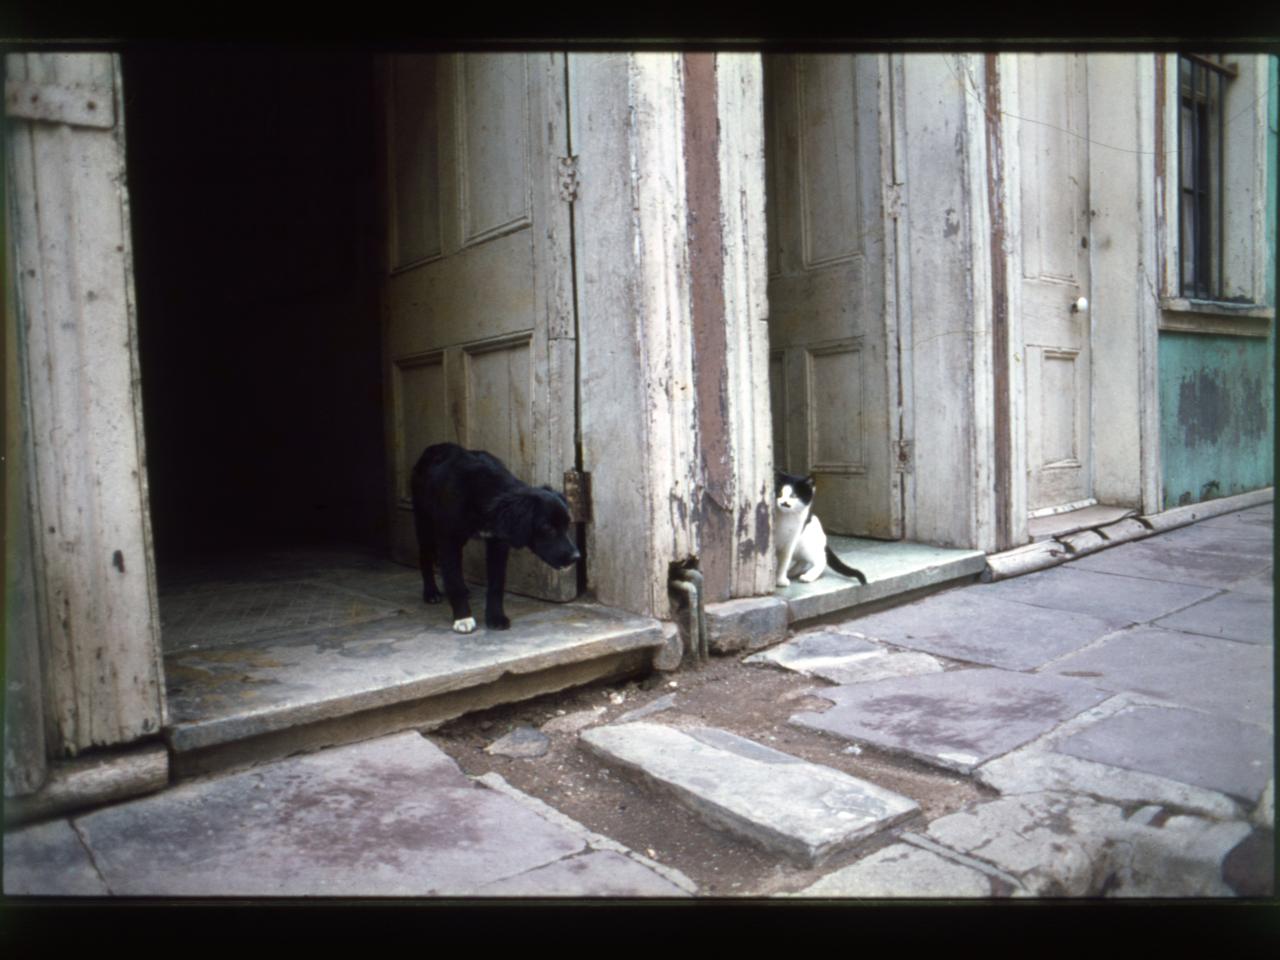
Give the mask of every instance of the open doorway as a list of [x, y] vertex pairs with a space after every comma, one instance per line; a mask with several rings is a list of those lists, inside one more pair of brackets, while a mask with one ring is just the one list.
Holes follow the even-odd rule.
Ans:
[[371, 56], [352, 52], [160, 47], [131, 50], [123, 57], [128, 158], [150, 504], [165, 650], [220, 643], [352, 615], [351, 610], [380, 613], [378, 604], [339, 601], [324, 585], [352, 567], [369, 570], [388, 557], [380, 329], [376, 305], [376, 248]]
[[[508, 603], [510, 632], [453, 633], [443, 608], [423, 604], [412, 550], [405, 550], [403, 478], [422, 446], [437, 439], [500, 451], [512, 466], [529, 449], [529, 463], [557, 469], [535, 482], [556, 481], [572, 462], [573, 420], [543, 416], [535, 387], [572, 404], [572, 340], [493, 309], [467, 314], [471, 302], [488, 306], [497, 276], [481, 259], [488, 244], [529, 245], [544, 201], [519, 210], [522, 187], [498, 160], [489, 132], [522, 128], [494, 123], [479, 110], [519, 103], [524, 72], [506, 63], [452, 61], [406, 73], [419, 81], [407, 106], [387, 98], [386, 61], [366, 52], [274, 49], [132, 49], [122, 56], [148, 478], [166, 678], [167, 733], [179, 775], [417, 726], [569, 684], [644, 670], [663, 637], [655, 622], [597, 606], [550, 604], [522, 597]], [[485, 175], [499, 185], [516, 182], [515, 216], [507, 210], [465, 206], [455, 220], [474, 227], [455, 247], [394, 261], [387, 268], [383, 140], [389, 125], [412, 149], [393, 155], [396, 198], [477, 196]], [[446, 136], [417, 108], [438, 75], [462, 84], [447, 102], [480, 117], [463, 135]], [[419, 156], [437, 137], [467, 144], [466, 164], [446, 153], [438, 165]], [[552, 422], [569, 438], [568, 457], [557, 456], [544, 439]], [[457, 396], [432, 391], [436, 366], [462, 386]], [[510, 452], [495, 430], [530, 419]], [[509, 297], [526, 315], [548, 316], [535, 296]], [[456, 192], [446, 175], [465, 178], [470, 189]], [[508, 578], [508, 591], [543, 596]], [[530, 106], [525, 130], [544, 127]], [[405, 211], [395, 208], [402, 240]]]

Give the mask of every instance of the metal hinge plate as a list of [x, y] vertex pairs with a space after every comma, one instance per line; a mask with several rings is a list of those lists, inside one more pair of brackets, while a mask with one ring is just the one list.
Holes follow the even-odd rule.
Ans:
[[564, 472], [564, 496], [568, 503], [572, 521], [576, 523], [588, 523], [592, 522], [591, 497], [591, 474], [573, 468]]
[[913, 441], [907, 440], [902, 440], [895, 444], [896, 451], [894, 467], [894, 471], [898, 473], [911, 473], [913, 470]]
[[572, 203], [576, 201], [578, 195], [579, 185], [578, 158], [577, 154], [559, 158], [559, 194], [562, 201]]
[[110, 89], [91, 85], [69, 86], [5, 79], [5, 110], [7, 117], [110, 130], [115, 123], [113, 94]]

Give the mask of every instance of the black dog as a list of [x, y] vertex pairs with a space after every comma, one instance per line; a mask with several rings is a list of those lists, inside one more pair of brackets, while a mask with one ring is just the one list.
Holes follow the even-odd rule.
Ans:
[[507, 629], [511, 625], [503, 610], [503, 596], [509, 548], [528, 548], [549, 565], [561, 570], [579, 559], [579, 553], [569, 536], [570, 516], [566, 499], [549, 487], [532, 487], [519, 481], [498, 459], [485, 451], [468, 451], [453, 443], [428, 446], [412, 470], [411, 483], [416, 532], [419, 545], [424, 601], [431, 605], [442, 601], [433, 576], [433, 564], [438, 554], [444, 588], [453, 609], [453, 631], [470, 634], [475, 627], [462, 574], [462, 549], [466, 541], [476, 535], [486, 540], [486, 589], [485, 624], [492, 629]]

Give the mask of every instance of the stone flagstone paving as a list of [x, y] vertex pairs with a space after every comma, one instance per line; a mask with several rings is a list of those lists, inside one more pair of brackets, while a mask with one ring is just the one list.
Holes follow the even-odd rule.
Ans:
[[1078, 680], [985, 669], [972, 669], [886, 680], [814, 691], [816, 695], [834, 701], [835, 706], [822, 713], [805, 712], [791, 716], [792, 723], [966, 773], [992, 758], [1016, 748], [1106, 698], [1106, 693]]

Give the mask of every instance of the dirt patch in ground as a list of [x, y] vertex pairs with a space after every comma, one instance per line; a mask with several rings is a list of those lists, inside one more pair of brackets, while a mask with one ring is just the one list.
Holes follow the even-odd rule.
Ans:
[[[596, 685], [468, 715], [426, 734], [472, 776], [496, 772], [517, 788], [541, 800], [593, 830], [686, 874], [704, 896], [768, 895], [802, 889], [825, 874], [894, 839], [883, 835], [814, 869], [804, 868], [703, 822], [668, 795], [635, 782], [579, 746], [577, 730], [556, 730], [579, 720], [592, 726], [616, 722], [624, 715], [669, 697], [673, 705], [642, 718], [676, 727], [705, 726], [721, 728], [815, 763], [824, 764], [914, 799], [921, 806], [921, 818], [904, 825], [910, 830], [974, 801], [995, 795], [964, 777], [790, 725], [787, 718], [798, 712], [828, 709], [830, 702], [817, 695], [828, 683], [775, 667], [742, 663], [739, 657], [722, 657], [701, 667], [672, 674], [655, 674], [640, 681]], [[542, 756], [517, 758], [487, 753], [487, 747], [520, 725], [540, 729], [557, 718], [544, 733], [550, 742]]]

